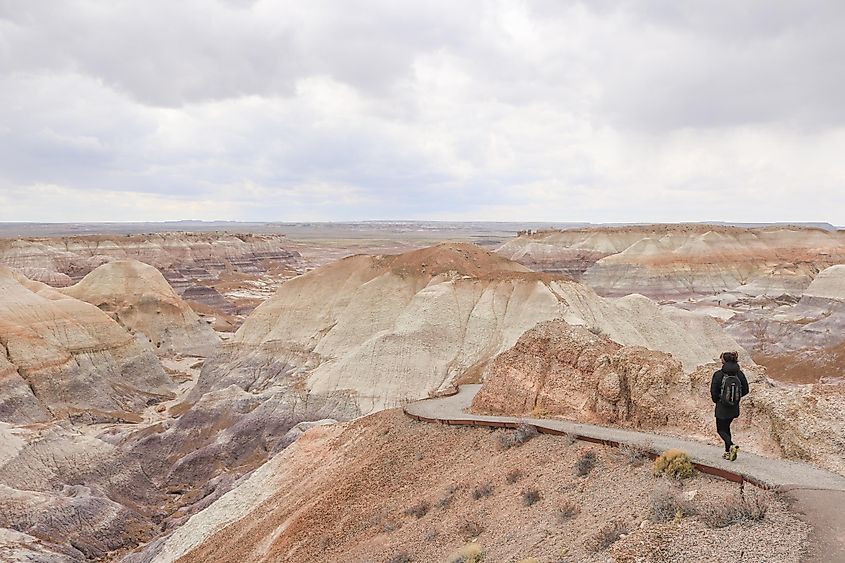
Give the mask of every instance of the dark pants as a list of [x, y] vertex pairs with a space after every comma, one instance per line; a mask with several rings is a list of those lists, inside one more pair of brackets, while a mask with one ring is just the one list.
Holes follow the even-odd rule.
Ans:
[[717, 431], [719, 435], [723, 440], [725, 445], [725, 451], [728, 452], [732, 444], [732, 440], [730, 427], [732, 422], [735, 418], [716, 418], [716, 423]]

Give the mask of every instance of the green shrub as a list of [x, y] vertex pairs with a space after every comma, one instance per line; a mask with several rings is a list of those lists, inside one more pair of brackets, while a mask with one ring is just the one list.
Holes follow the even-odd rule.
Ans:
[[685, 479], [693, 476], [694, 472], [694, 467], [688, 455], [684, 452], [678, 449], [670, 449], [659, 456], [654, 460], [653, 467], [653, 471], [655, 475], [666, 475], [678, 479]]

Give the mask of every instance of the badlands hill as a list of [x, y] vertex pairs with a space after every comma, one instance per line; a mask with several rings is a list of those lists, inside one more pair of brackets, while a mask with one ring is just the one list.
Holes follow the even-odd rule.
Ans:
[[33, 279], [57, 287], [72, 285], [104, 263], [121, 260], [136, 260], [150, 265], [161, 271], [171, 286], [199, 312], [215, 318], [220, 328], [230, 330], [263, 299], [270, 295], [279, 283], [304, 271], [307, 267], [301, 256], [282, 234], [234, 234], [223, 232], [165, 232], [127, 235], [84, 235], [67, 237], [0, 239], [0, 264]]
[[35, 422], [85, 411], [119, 416], [123, 413], [140, 411], [150, 402], [157, 402], [171, 395], [172, 381], [165, 373], [148, 342], [134, 337], [104, 312], [92, 305], [65, 295], [45, 285], [31, 281], [5, 268], [0, 268], [0, 372], [3, 384], [0, 390], [0, 421], [15, 423]]
[[494, 356], [512, 346], [521, 334], [539, 322], [557, 318], [605, 333], [619, 344], [643, 346], [673, 354], [687, 370], [711, 361], [718, 350], [738, 348], [713, 320], [671, 308], [663, 308], [640, 295], [612, 301], [599, 297], [591, 289], [561, 276], [534, 273], [516, 263], [472, 245], [448, 243], [395, 256], [359, 256], [348, 258], [285, 283], [273, 298], [259, 306], [229, 341], [206, 364], [190, 399], [196, 400], [204, 393], [233, 385], [255, 393], [282, 385], [311, 398], [336, 403], [345, 413], [365, 413], [399, 404], [446, 388], [459, 381], [478, 380]]
[[110, 315], [133, 335], [140, 335], [148, 340], [156, 349], [159, 354], [179, 353], [185, 355], [205, 356], [211, 353], [220, 341], [214, 332], [174, 291], [162, 275], [156, 268], [134, 260], [121, 260], [103, 264], [87, 275], [78, 283], [70, 287], [61, 289], [62, 293], [92, 304]]
[[778, 227], [749, 228], [691, 224], [616, 227], [598, 227], [560, 231], [546, 231], [521, 236], [506, 243], [497, 252], [539, 271], [568, 272], [604, 295], [623, 295], [636, 292], [656, 298], [711, 294], [739, 288], [752, 295], [766, 294], [773, 295], [805, 289], [818, 271], [832, 265], [845, 262], [845, 233], [805, 227]]

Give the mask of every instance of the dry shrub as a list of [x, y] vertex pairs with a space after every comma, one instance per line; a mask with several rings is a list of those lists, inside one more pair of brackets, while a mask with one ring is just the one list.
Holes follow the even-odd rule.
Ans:
[[521, 446], [540, 434], [535, 426], [522, 423], [512, 432], [507, 432], [499, 434], [499, 440], [500, 446], [504, 449]]
[[595, 534], [587, 539], [585, 543], [585, 547], [588, 551], [595, 552], [603, 551], [609, 547], [623, 535], [628, 533], [627, 526], [622, 522], [617, 520], [609, 523], [604, 526]]
[[566, 522], [577, 515], [580, 510], [577, 504], [565, 499], [556, 511], [556, 518], [561, 524]]
[[492, 496], [494, 492], [494, 489], [492, 484], [488, 482], [477, 486], [473, 489], [472, 495], [474, 500], [478, 500]]
[[698, 508], [697, 512], [700, 519], [707, 526], [713, 528], [722, 528], [737, 523], [749, 521], [759, 521], [764, 519], [771, 505], [771, 498], [764, 494], [750, 492], [742, 496], [734, 496], [726, 498], [718, 503], [711, 502]]
[[617, 449], [617, 451], [623, 460], [630, 465], [637, 467], [641, 466], [650, 456], [649, 454], [649, 450], [641, 446], [634, 444], [621, 444]]
[[482, 534], [485, 528], [479, 523], [474, 521], [466, 520], [460, 527], [458, 531], [462, 538], [468, 540], [476, 538]]
[[484, 552], [482, 547], [475, 543], [469, 543], [449, 555], [447, 559], [447, 563], [478, 563], [482, 561], [484, 556]]
[[409, 516], [413, 516], [419, 519], [426, 515], [429, 511], [431, 507], [430, 502], [423, 500], [416, 504], [406, 509], [403, 513]]
[[605, 337], [607, 336], [603, 329], [597, 326], [590, 326], [586, 329], [593, 334], [600, 337]]
[[513, 484], [521, 480], [524, 475], [523, 471], [519, 469], [510, 470], [506, 476], [506, 482], [509, 484]]
[[654, 460], [653, 467], [653, 471], [656, 476], [665, 475], [678, 479], [683, 479], [691, 477], [694, 473], [694, 467], [688, 455], [680, 449], [670, 449], [659, 456]]
[[406, 552], [402, 552], [396, 554], [387, 560], [386, 563], [412, 563], [413, 561], [410, 555]]
[[564, 433], [559, 436], [559, 439], [561, 439], [565, 445], [569, 446], [575, 443], [577, 440], [576, 436], [572, 434], [568, 433]]
[[574, 469], [577, 476], [585, 476], [590, 473], [596, 464], [596, 455], [593, 450], [585, 451], [576, 462]]
[[683, 516], [688, 515], [692, 512], [689, 503], [682, 498], [676, 491], [665, 488], [654, 491], [651, 496], [651, 521], [660, 523], [667, 522], [674, 520], [680, 520]]
[[527, 488], [522, 491], [521, 495], [523, 504], [527, 506], [531, 506], [537, 502], [541, 500], [542, 497], [538, 489], [532, 488]]

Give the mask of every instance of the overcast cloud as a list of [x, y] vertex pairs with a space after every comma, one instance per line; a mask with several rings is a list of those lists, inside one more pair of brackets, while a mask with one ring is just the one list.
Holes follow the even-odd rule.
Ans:
[[838, 2], [514, 1], [221, 1], [0, 0], [0, 221], [80, 221], [201, 219], [268, 220], [439, 219], [569, 221], [828, 221], [845, 226], [845, 4]]

